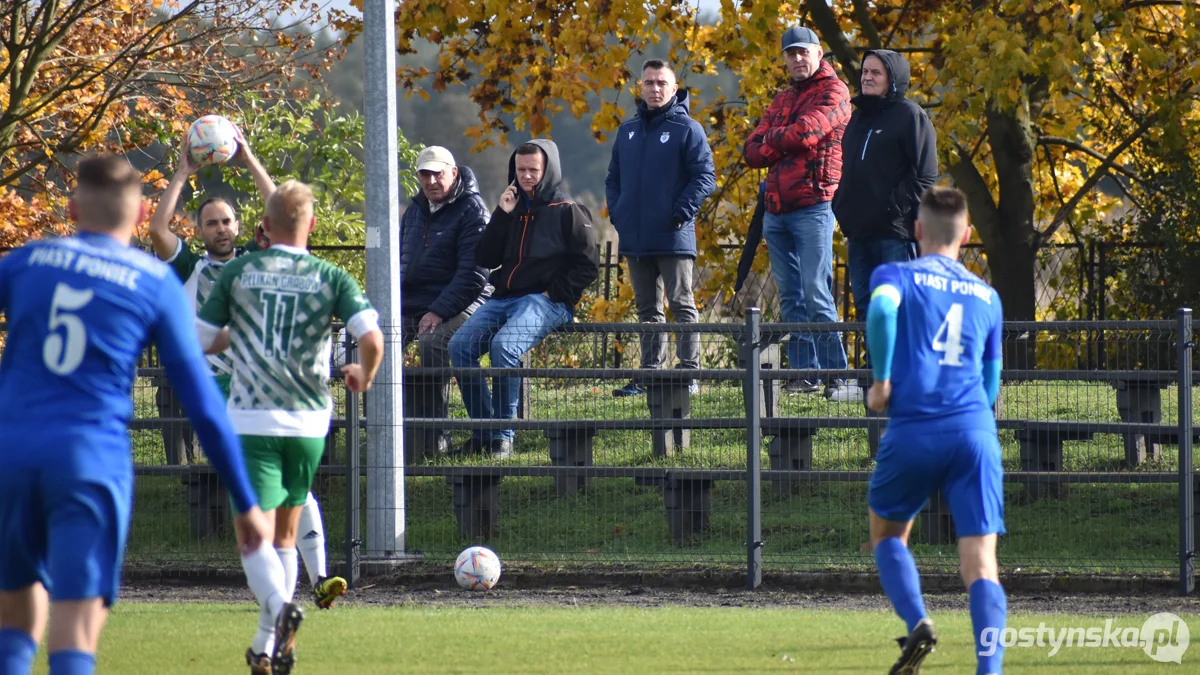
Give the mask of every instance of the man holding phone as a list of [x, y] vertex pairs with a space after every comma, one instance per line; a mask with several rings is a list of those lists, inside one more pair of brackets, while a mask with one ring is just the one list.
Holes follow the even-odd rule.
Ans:
[[[478, 367], [482, 354], [490, 352], [493, 368], [519, 368], [520, 358], [553, 331], [570, 320], [585, 288], [598, 278], [599, 254], [589, 210], [573, 201], [561, 188], [562, 177], [557, 146], [550, 140], [535, 139], [518, 147], [509, 161], [509, 184], [474, 250], [476, 263], [491, 270], [492, 296], [464, 323], [449, 341], [450, 356], [454, 367]], [[458, 380], [465, 406], [472, 419], [515, 419], [519, 397], [520, 377], [496, 376], [493, 393], [482, 376], [460, 376]], [[458, 451], [462, 454], [485, 454], [501, 458], [511, 455], [515, 433], [512, 429], [476, 429], [471, 440]]]

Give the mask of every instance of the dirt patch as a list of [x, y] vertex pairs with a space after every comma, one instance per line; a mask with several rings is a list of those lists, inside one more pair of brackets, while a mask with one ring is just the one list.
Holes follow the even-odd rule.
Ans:
[[[448, 584], [388, 585], [366, 583], [348, 594], [342, 602], [351, 606], [493, 607], [571, 607], [604, 606], [653, 608], [660, 607], [747, 607], [830, 610], [891, 611], [886, 598], [880, 593], [835, 593], [803, 592], [765, 586], [755, 591], [715, 588], [696, 590], [634, 586], [620, 587], [584, 587], [506, 588], [502, 579], [500, 587], [485, 593], [466, 592]], [[1112, 596], [1051, 593], [1019, 593], [1009, 596], [1009, 610], [1013, 613], [1067, 613], [1092, 615], [1149, 614], [1164, 612], [1180, 614], [1200, 614], [1200, 599], [1157, 593]], [[122, 588], [122, 600], [140, 602], [253, 602], [253, 597], [245, 586], [163, 581], [136, 581]], [[968, 609], [967, 596], [963, 593], [932, 593], [926, 595], [926, 604], [931, 611]]]

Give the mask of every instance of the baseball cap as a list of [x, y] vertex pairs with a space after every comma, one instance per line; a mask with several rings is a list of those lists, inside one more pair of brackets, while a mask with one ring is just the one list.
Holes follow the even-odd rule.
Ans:
[[799, 26], [793, 26], [784, 33], [782, 40], [782, 50], [785, 51], [791, 47], [819, 48], [820, 44], [819, 40], [815, 32], [808, 28]]
[[447, 167], [452, 167], [456, 166], [454, 158], [450, 151], [443, 147], [439, 146], [429, 146], [420, 153], [417, 159], [416, 167], [417, 171], [425, 171], [438, 172], [442, 171]]

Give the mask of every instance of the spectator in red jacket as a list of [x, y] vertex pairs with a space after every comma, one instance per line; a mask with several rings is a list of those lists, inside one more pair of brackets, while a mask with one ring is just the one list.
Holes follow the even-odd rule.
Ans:
[[[841, 138], [851, 112], [849, 90], [823, 58], [823, 51], [813, 30], [795, 26], [786, 31], [781, 44], [792, 84], [776, 96], [745, 145], [745, 157], [750, 168], [767, 168], [763, 233], [768, 246], [772, 270], [779, 290], [782, 317], [785, 322], [835, 322], [839, 320], [832, 293], [832, 242], [834, 219], [830, 203], [840, 180], [842, 159]], [[792, 333], [788, 347], [790, 368], [846, 369], [847, 360], [837, 332], [816, 333]], [[855, 384], [831, 377], [826, 383], [826, 395], [836, 400], [861, 400], [861, 392]], [[788, 382], [788, 391], [808, 393], [820, 392], [820, 383], [814, 380]]]

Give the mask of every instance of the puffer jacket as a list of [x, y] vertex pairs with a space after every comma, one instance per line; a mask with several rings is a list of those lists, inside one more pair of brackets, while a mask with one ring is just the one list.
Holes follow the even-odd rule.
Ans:
[[823, 60], [816, 74], [802, 81], [796, 82], [776, 96], [745, 144], [744, 155], [750, 168], [768, 168], [765, 197], [766, 210], [773, 214], [785, 213], [832, 200], [841, 176], [842, 162], [841, 138], [850, 114], [849, 88], [838, 78], [830, 63]]
[[475, 250], [489, 219], [488, 209], [480, 194], [478, 182], [470, 167], [458, 166], [458, 178], [448, 197], [439, 209], [431, 212], [429, 201], [421, 191], [416, 194], [401, 218], [402, 241], [401, 258], [401, 297], [402, 311], [405, 316], [418, 316], [431, 311], [446, 320], [476, 306], [487, 297], [485, 290], [488, 270], [477, 265]]
[[639, 102], [638, 115], [618, 128], [606, 179], [606, 195], [610, 218], [619, 235], [619, 253], [626, 256], [697, 255], [695, 217], [704, 201], [715, 190], [716, 182], [712, 155], [703, 126], [690, 117], [687, 91], [679, 90], [673, 99], [660, 109], [650, 111], [644, 102]]

